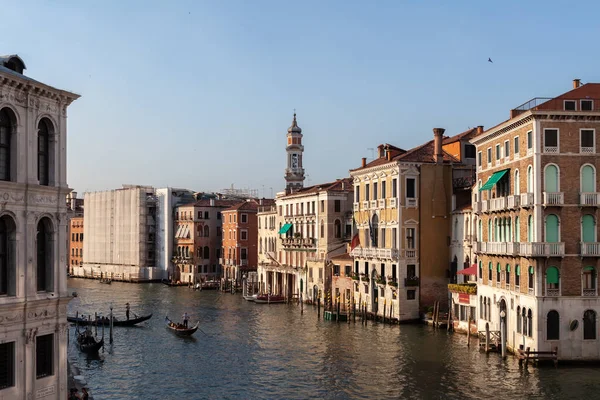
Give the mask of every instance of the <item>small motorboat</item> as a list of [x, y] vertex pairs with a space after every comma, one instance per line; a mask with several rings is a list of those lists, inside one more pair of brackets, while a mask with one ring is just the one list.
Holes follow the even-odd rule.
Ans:
[[78, 333], [77, 340], [77, 344], [80, 351], [87, 354], [92, 354], [97, 353], [104, 344], [104, 338], [102, 337], [99, 341], [95, 339], [90, 329], [86, 329], [85, 331]]
[[175, 334], [179, 336], [190, 336], [198, 330], [199, 326], [199, 320], [193, 327], [187, 328], [183, 324], [175, 323], [167, 317], [165, 317], [166, 328]]
[[[95, 320], [78, 317], [67, 316], [67, 320], [68, 322], [77, 324], [81, 326], [96, 326], [94, 325], [103, 326], [101, 325], [110, 326], [110, 319], [107, 317], [99, 317]], [[148, 315], [134, 318], [128, 320], [126, 319], [118, 319], [113, 316], [113, 326], [130, 327], [150, 319], [152, 317], [152, 313]]]
[[102, 280], [101, 278], [99, 282], [105, 284], [111, 284], [112, 282], [112, 280], [107, 278], [103, 278]]
[[262, 304], [284, 303], [285, 301], [285, 297], [281, 295], [280, 295], [261, 294], [263, 295], [258, 295], [254, 301], [255, 303]]

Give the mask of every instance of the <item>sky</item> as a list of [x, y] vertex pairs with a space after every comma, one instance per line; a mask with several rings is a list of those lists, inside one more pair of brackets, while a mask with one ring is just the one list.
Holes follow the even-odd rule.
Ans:
[[507, 119], [510, 110], [534, 97], [553, 97], [571, 89], [574, 77], [585, 82], [600, 82], [600, 55], [595, 46], [600, 30], [597, 20], [600, 4], [591, 0], [572, 3], [541, 1], [413, 1], [213, 1], [1, 1], [0, 5], [1, 22], [0, 54], [19, 54], [26, 64], [28, 76], [55, 87], [82, 95], [68, 109], [68, 184], [79, 193], [119, 188], [123, 183], [186, 188], [196, 191], [215, 191], [230, 187], [254, 189], [267, 198], [284, 188], [286, 134], [295, 109], [304, 135], [305, 186], [323, 183], [348, 176], [349, 170], [360, 166], [361, 157], [371, 158], [378, 143], [389, 143], [408, 150], [433, 138], [432, 127], [443, 127], [449, 137], [478, 125], [490, 127]]

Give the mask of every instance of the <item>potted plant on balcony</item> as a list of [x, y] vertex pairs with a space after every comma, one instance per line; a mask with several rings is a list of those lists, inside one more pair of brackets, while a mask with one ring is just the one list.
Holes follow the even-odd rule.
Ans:
[[361, 280], [364, 282], [369, 282], [370, 280], [368, 276], [369, 275], [361, 274]]
[[397, 281], [394, 277], [390, 276], [388, 276], [387, 279], [387, 283], [389, 286], [396, 287], [398, 286], [398, 282]]
[[405, 286], [410, 287], [419, 286], [419, 278], [415, 276], [411, 276], [413, 277], [409, 277], [405, 278]]
[[378, 285], [385, 286], [386, 282], [386, 279], [383, 277], [379, 275], [376, 275], [376, 282]]
[[352, 274], [352, 279], [356, 281], [360, 280], [359, 279], [359, 275], [355, 273]]

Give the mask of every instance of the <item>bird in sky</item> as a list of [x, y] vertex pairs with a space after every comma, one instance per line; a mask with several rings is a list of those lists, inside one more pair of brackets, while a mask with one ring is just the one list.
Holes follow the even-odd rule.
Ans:
[[488, 58], [488, 62], [493, 63], [492, 59], [490, 58]]

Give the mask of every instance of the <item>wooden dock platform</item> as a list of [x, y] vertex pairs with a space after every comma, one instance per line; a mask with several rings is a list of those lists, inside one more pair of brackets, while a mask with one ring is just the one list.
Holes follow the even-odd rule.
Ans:
[[525, 362], [526, 367], [530, 361], [537, 363], [541, 361], [552, 361], [557, 368], [558, 362], [558, 347], [554, 347], [552, 351], [531, 351], [528, 346], [524, 351], [521, 345], [517, 352], [517, 356], [519, 360], [519, 365], [521, 365]]

